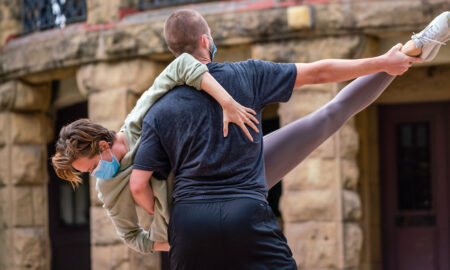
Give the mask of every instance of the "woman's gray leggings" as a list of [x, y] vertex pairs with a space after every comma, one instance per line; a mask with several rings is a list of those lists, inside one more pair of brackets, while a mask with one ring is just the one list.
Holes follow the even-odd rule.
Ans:
[[336, 132], [350, 118], [368, 106], [377, 99], [392, 81], [396, 77], [382, 72], [358, 78], [345, 87], [329, 102], [314, 112], [264, 137], [264, 153], [266, 180], [269, 189], [279, 182], [282, 178], [302, 161], [314, 150], [328, 138]]

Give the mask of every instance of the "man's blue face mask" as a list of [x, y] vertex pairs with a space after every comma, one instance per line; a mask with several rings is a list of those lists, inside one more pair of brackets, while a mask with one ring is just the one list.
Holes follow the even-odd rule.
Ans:
[[213, 61], [216, 53], [217, 52], [217, 48], [213, 41], [212, 37], [209, 36], [207, 37], [211, 40], [212, 46], [210, 46], [210, 49], [209, 49], [211, 61]]
[[101, 159], [96, 167], [91, 174], [91, 175], [100, 179], [109, 179], [113, 177], [117, 172], [120, 166], [119, 162], [118, 161], [114, 155], [112, 154], [111, 150], [109, 150], [111, 154], [112, 158], [112, 161], [109, 161], [103, 160], [101, 153], [100, 152], [100, 157]]

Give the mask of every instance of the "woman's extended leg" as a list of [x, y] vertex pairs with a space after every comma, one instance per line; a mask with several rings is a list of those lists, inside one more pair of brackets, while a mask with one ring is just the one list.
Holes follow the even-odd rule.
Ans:
[[396, 77], [382, 72], [358, 78], [345, 87], [329, 102], [314, 112], [264, 137], [264, 154], [266, 179], [269, 189], [277, 183], [290, 171], [302, 161], [323, 142], [332, 135], [349, 119], [375, 101], [393, 80]]

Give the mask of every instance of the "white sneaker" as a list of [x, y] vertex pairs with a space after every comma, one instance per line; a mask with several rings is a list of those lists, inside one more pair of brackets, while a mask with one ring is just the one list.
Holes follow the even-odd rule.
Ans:
[[439, 50], [441, 45], [445, 45], [444, 41], [445, 42], [450, 39], [450, 11], [445, 11], [438, 16], [423, 30], [418, 34], [414, 34], [411, 38], [415, 43], [417, 48], [422, 48], [422, 52], [419, 57], [426, 61], [431, 61], [437, 54]]

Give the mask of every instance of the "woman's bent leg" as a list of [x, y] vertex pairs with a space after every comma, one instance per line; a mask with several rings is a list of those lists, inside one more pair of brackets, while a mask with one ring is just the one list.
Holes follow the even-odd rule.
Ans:
[[337, 131], [350, 118], [368, 106], [377, 99], [392, 81], [396, 77], [382, 72], [358, 78], [342, 89], [335, 98], [314, 112], [264, 137], [264, 154], [266, 179], [269, 190], [273, 186], [302, 161], [323, 142]]

